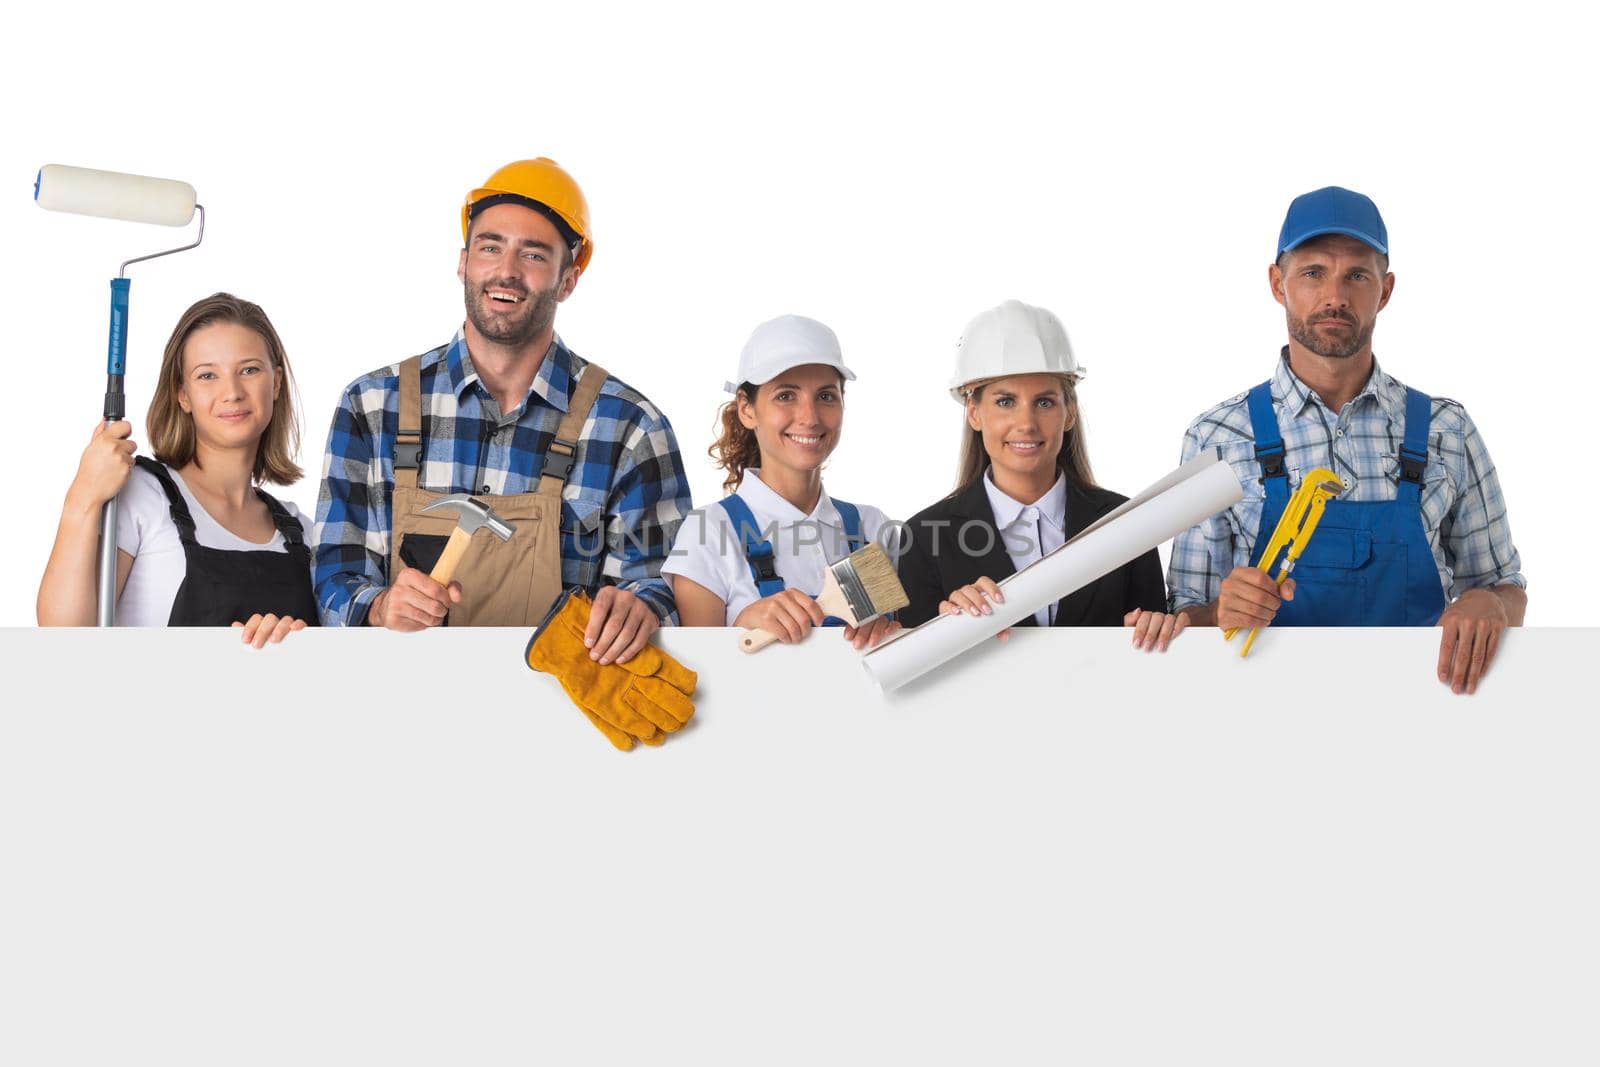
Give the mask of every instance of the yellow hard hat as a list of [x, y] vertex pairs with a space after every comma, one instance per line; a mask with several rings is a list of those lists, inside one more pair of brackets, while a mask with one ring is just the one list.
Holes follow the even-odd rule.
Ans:
[[496, 170], [482, 187], [468, 193], [461, 210], [463, 241], [467, 239], [472, 205], [491, 196], [514, 196], [533, 201], [547, 208], [578, 237], [580, 242], [573, 261], [579, 269], [585, 268], [592, 255], [593, 245], [588, 206], [582, 191], [570, 175], [551, 159], [541, 157], [510, 163]]

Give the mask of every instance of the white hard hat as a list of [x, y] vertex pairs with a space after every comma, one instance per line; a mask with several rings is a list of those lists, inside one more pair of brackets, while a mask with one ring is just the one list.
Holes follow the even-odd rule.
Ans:
[[756, 385], [765, 384], [790, 368], [810, 364], [819, 364], [835, 368], [845, 380], [854, 380], [856, 376], [844, 365], [838, 339], [829, 327], [813, 319], [796, 315], [785, 315], [763, 323], [754, 330], [742, 349], [736, 379], [725, 383], [726, 392], [736, 393], [740, 384], [747, 382]]
[[974, 317], [966, 326], [957, 345], [956, 372], [950, 384], [951, 395], [959, 402], [965, 402], [967, 386], [975, 382], [1030, 373], [1048, 373], [1064, 375], [1074, 382], [1083, 378], [1087, 371], [1077, 363], [1062, 322], [1049, 310], [1009, 300]]

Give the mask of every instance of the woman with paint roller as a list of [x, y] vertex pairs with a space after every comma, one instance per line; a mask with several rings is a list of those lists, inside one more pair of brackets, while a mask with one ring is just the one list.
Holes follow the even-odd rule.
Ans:
[[243, 630], [242, 641], [259, 648], [317, 620], [306, 539], [310, 524], [292, 503], [281, 503], [259, 487], [263, 481], [287, 486], [302, 476], [293, 460], [299, 437], [291, 368], [277, 332], [260, 306], [222, 292], [195, 303], [181, 317], [168, 342], [146, 422], [156, 460], [136, 456], [128, 422], [98, 423], [66, 497], [57, 536], [38, 594], [39, 625], [92, 625], [96, 612], [95, 557], [100, 509], [111, 498], [117, 498], [117, 620], [120, 625], [232, 625]]
[[[917, 514], [908, 523], [897, 568], [911, 604], [899, 614], [906, 626], [916, 626], [942, 613], [991, 614], [990, 600], [1004, 602], [999, 582], [1066, 542], [1127, 499], [1093, 483], [1075, 385], [1085, 375], [1075, 358], [1060, 320], [1050, 311], [1009, 300], [975, 317], [962, 333], [950, 394], [965, 407], [966, 430], [957, 487], [948, 497]], [[1022, 626], [1130, 626], [1135, 648], [1165, 650], [1185, 622], [1165, 613], [1165, 590], [1158, 554], [1152, 550], [1021, 621]]]
[[844, 416], [844, 381], [856, 377], [844, 364], [837, 336], [823, 322], [788, 314], [759, 325], [743, 347], [736, 377], [724, 387], [735, 396], [721, 409], [721, 433], [709, 452], [727, 474], [724, 486], [731, 494], [715, 505], [692, 512], [681, 527], [662, 574], [669, 577], [683, 626], [734, 626], [766, 631], [785, 643], [801, 641], [815, 626], [843, 625], [843, 636], [858, 649], [873, 647], [900, 625], [881, 616], [857, 628], [827, 616], [817, 602], [828, 566], [876, 538], [886, 519], [880, 510], [830, 498], [822, 486], [822, 466], [838, 444]]

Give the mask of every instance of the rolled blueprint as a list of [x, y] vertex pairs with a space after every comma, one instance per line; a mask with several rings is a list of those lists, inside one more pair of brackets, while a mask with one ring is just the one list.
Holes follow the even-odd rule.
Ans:
[[963, 613], [937, 617], [886, 642], [864, 656], [862, 662], [871, 678], [885, 691], [895, 689], [945, 663], [1009, 627], [1237, 502], [1244, 493], [1232, 466], [1220, 460], [1215, 450], [1207, 450], [1078, 534], [1067, 543], [999, 583], [1006, 601], [993, 605], [992, 615], [974, 617]]

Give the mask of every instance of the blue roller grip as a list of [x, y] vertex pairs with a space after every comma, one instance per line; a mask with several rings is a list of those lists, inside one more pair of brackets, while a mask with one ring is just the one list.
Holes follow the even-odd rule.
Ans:
[[123, 387], [128, 327], [129, 297], [131, 281], [126, 278], [111, 279], [111, 304], [108, 347], [108, 383], [105, 401], [104, 417], [108, 422], [122, 419], [124, 415], [124, 394]]

